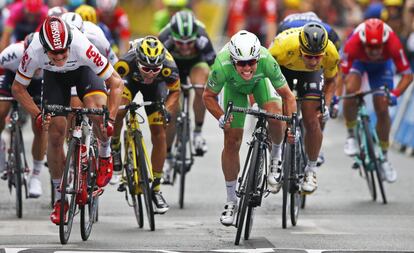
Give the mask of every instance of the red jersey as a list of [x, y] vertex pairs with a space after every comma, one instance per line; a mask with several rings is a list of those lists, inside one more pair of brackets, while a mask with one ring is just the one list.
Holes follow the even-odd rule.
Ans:
[[118, 38], [125, 39], [129, 39], [131, 34], [130, 29], [130, 27], [128, 17], [125, 11], [120, 7], [116, 7], [113, 14], [109, 17], [106, 13], [101, 12], [98, 8], [97, 12], [99, 19], [99, 21], [103, 22], [104, 24], [108, 26], [115, 38], [120, 39]]
[[[397, 69], [397, 73], [402, 73], [407, 71], [411, 72], [410, 66], [405, 53], [403, 49], [402, 45], [398, 37], [392, 30], [388, 25], [384, 24], [384, 29], [390, 29], [389, 39], [384, 43], [383, 48], [382, 55], [381, 59], [376, 62], [386, 61], [392, 59]], [[353, 60], [358, 60], [364, 62], [375, 62], [368, 58], [358, 32], [358, 30], [364, 28], [360, 25], [356, 28], [351, 36], [345, 44], [342, 55], [341, 64], [341, 69], [344, 74], [348, 74], [352, 66]]]
[[265, 23], [270, 22], [275, 23], [277, 16], [277, 5], [276, 0], [231, 0], [229, 9], [227, 33], [229, 37], [236, 33], [236, 24], [244, 21], [246, 25], [244, 29], [256, 34], [266, 34], [266, 32], [261, 29], [266, 28]]

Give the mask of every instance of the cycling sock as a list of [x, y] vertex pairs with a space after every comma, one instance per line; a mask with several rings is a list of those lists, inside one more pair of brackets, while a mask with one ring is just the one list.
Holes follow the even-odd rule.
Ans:
[[42, 160], [37, 160], [33, 159], [33, 170], [32, 177], [35, 177], [39, 176], [42, 169], [44, 165], [44, 161]]
[[355, 120], [353, 121], [346, 121], [346, 125], [348, 133], [348, 137], [353, 137], [351, 138], [355, 137], [355, 133], [354, 131], [356, 130], [354, 130], [357, 123], [357, 121]]
[[380, 146], [383, 151], [387, 151], [389, 147], [389, 141], [384, 141], [380, 140]]
[[[160, 190], [160, 182], [159, 184], [161, 177], [162, 179], [163, 173], [164, 172], [153, 172], [154, 180], [153, 186], [152, 187], [154, 192], [159, 192]], [[156, 183], [157, 182], [159, 183]]]
[[271, 158], [273, 159], [277, 158], [275, 159], [281, 160], [282, 150], [282, 144], [278, 144], [272, 143], [272, 145]]
[[233, 180], [235, 181], [226, 181], [225, 184], [226, 182], [227, 198], [227, 202], [230, 202], [237, 203], [237, 202], [236, 190], [237, 180]]
[[61, 194], [59, 190], [58, 192], [58, 188], [60, 187], [60, 184], [61, 180], [59, 179], [52, 179], [52, 183], [54, 188], [55, 196], [55, 201], [62, 199], [61, 198]]
[[312, 172], [316, 172], [317, 161], [308, 161], [307, 165], [305, 169], [305, 172], [311, 171]]
[[110, 145], [111, 141], [109, 138], [108, 140], [104, 142], [99, 140], [99, 156], [103, 158], [107, 158], [110, 157], [111, 151]]
[[111, 137], [111, 149], [114, 150], [119, 150], [121, 145], [120, 138], [121, 137]]
[[195, 126], [194, 133], [201, 133], [203, 124], [205, 122], [195, 122]]

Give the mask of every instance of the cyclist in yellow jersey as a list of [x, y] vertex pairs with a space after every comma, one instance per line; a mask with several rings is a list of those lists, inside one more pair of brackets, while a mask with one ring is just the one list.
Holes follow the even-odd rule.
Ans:
[[[304, 98], [301, 108], [305, 130], [305, 148], [309, 160], [305, 170], [305, 179], [301, 189], [309, 194], [317, 190], [316, 170], [317, 159], [321, 148], [322, 140], [321, 119], [326, 119], [330, 116], [328, 110], [335, 88], [335, 78], [338, 72], [339, 54], [333, 43], [329, 41], [327, 32], [322, 25], [314, 22], [311, 22], [300, 28], [293, 28], [280, 33], [275, 39], [269, 50], [280, 66], [283, 74], [286, 78], [291, 89], [297, 90], [298, 98]], [[326, 105], [323, 114], [321, 114], [321, 104], [318, 100], [321, 96], [325, 96]]]

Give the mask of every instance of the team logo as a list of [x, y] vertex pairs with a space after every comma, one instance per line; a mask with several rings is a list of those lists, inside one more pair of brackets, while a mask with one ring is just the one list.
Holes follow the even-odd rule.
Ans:
[[55, 50], [58, 49], [62, 49], [63, 47], [62, 39], [62, 35], [59, 30], [59, 22], [57, 21], [52, 21], [50, 27], [51, 28], [52, 40], [53, 47]]
[[171, 75], [172, 71], [170, 68], [163, 68], [162, 72], [161, 72], [164, 77], [167, 77]]
[[22, 70], [25, 72], [27, 72], [27, 67], [31, 60], [31, 59], [28, 55], [26, 51], [25, 52], [22, 58], [21, 62]]
[[104, 65], [104, 63], [102, 59], [101, 54], [99, 52], [95, 52], [92, 45], [91, 44], [86, 52], [86, 55], [89, 59], [93, 59], [93, 63], [94, 62], [96, 66], [100, 67]]

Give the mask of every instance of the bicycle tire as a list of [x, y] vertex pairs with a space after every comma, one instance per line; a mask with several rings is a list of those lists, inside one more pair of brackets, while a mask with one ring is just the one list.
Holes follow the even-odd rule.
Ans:
[[[78, 178], [78, 168], [77, 168], [80, 150], [76, 139], [71, 139], [69, 142], [66, 159], [64, 171], [61, 186], [62, 186], [61, 190], [60, 213], [59, 235], [61, 244], [67, 244], [70, 236], [76, 209], [76, 193]], [[65, 205], [67, 196], [68, 196], [69, 208], [65, 216]], [[73, 174], [71, 177], [71, 167], [72, 163], [74, 166], [73, 170]], [[69, 187], [71, 187], [71, 192], [68, 192]]]
[[290, 212], [291, 222], [292, 226], [296, 226], [298, 220], [300, 209], [302, 205], [302, 195], [299, 189], [300, 189], [300, 185], [299, 179], [300, 181], [300, 175], [303, 173], [304, 167], [302, 167], [302, 158], [303, 160], [302, 151], [300, 145], [301, 145], [299, 141], [298, 143], [295, 143], [295, 149], [296, 150], [292, 151], [295, 155], [294, 159], [295, 163], [295, 165], [293, 169], [290, 174], [291, 174], [292, 181], [290, 187], [291, 191], [290, 196]]
[[53, 209], [55, 201], [55, 193], [53, 183], [52, 178], [50, 178], [51, 194], [51, 203], [50, 201], [51, 205], [52, 210]]
[[[302, 118], [299, 122], [300, 136], [299, 140], [300, 146], [301, 158], [301, 162], [302, 162], [300, 166], [301, 171], [299, 172], [302, 173], [304, 176], [304, 170], [307, 165], [307, 161], [308, 161], [306, 152], [304, 148], [304, 137], [305, 131]], [[302, 193], [301, 194], [301, 201], [300, 205], [301, 209], [304, 209], [306, 205], [306, 203], [307, 195]]]
[[[358, 137], [357, 139], [360, 145], [360, 155], [359, 155], [362, 162], [362, 164], [364, 175], [365, 178], [367, 183], [368, 189], [373, 201], [376, 201], [377, 197], [376, 187], [375, 183], [375, 179], [374, 175], [373, 170], [369, 168], [369, 162], [367, 165], [366, 158], [367, 155], [369, 159], [371, 159], [370, 150], [370, 143], [369, 139], [371, 138], [370, 131], [369, 121], [367, 117], [362, 119], [362, 124], [359, 128], [360, 132], [358, 133]], [[365, 147], [364, 148], [364, 143], [367, 146]], [[367, 151], [367, 153], [364, 152]], [[365, 139], [365, 143], [364, 142]]]
[[375, 181], [374, 178], [374, 174], [378, 175], [377, 176], [377, 180], [380, 191], [383, 201], [384, 204], [387, 204], [387, 200], [383, 183], [382, 176], [382, 172], [380, 168], [379, 159], [376, 155], [375, 148], [375, 146], [379, 144], [376, 141], [374, 144], [374, 134], [370, 131], [366, 130], [369, 130], [369, 123], [367, 119], [363, 120], [364, 128], [366, 131], [367, 136], [366, 135], [368, 142], [368, 151], [370, 158], [371, 161], [373, 165], [372, 178], [373, 182]]
[[243, 229], [244, 223], [246, 216], [246, 212], [249, 205], [252, 189], [254, 185], [255, 169], [257, 162], [257, 158], [259, 149], [258, 147], [259, 143], [256, 141], [254, 141], [253, 146], [253, 150], [251, 154], [249, 168], [248, 172], [243, 182], [245, 191], [241, 193], [240, 204], [237, 214], [236, 225], [237, 229], [235, 241], [235, 245], [239, 245], [241, 234]]
[[149, 226], [151, 231], [154, 231], [155, 229], [154, 210], [152, 202], [152, 191], [149, 180], [148, 169], [146, 159], [144, 153], [144, 149], [142, 145], [142, 134], [139, 132], [135, 132], [134, 137], [135, 142], [136, 154], [137, 155], [136, 159], [139, 163], [139, 183], [141, 187], [144, 199]]
[[[136, 218], [137, 222], [139, 228], [142, 228], [144, 224], [142, 202], [140, 196], [136, 191], [137, 187], [134, 181], [133, 168], [131, 167], [133, 163], [133, 161], [129, 154], [127, 157], [127, 161], [125, 167], [126, 176], [128, 187], [127, 194], [129, 194], [132, 200], [132, 206], [134, 210], [134, 214]], [[128, 152], [128, 150], [125, 151]]]
[[24, 169], [22, 165], [21, 153], [22, 151], [20, 150], [22, 146], [18, 128], [16, 127], [14, 132], [13, 143], [14, 161], [13, 172], [15, 191], [16, 196], [15, 197], [16, 216], [21, 219], [23, 215], [23, 202], [22, 197], [23, 177]]
[[80, 225], [81, 237], [83, 241], [86, 241], [89, 237], [91, 233], [93, 225], [94, 224], [98, 206], [97, 207], [97, 203], [99, 196], [93, 195], [96, 188], [96, 178], [97, 158], [98, 150], [96, 141], [94, 141], [90, 148], [88, 166], [86, 173], [87, 173], [87, 178], [88, 200], [85, 205], [80, 205]]
[[[264, 189], [264, 184], [263, 186], [264, 180], [263, 175], [263, 171], [265, 171], [265, 165], [264, 160], [266, 156], [265, 153], [267, 151], [259, 146], [258, 156], [256, 160], [257, 164], [255, 168], [255, 176], [252, 183], [253, 187], [257, 187], [258, 190], [259, 186], [263, 189]], [[253, 225], [254, 218], [255, 212], [255, 207], [254, 207], [250, 205], [249, 204], [246, 219], [246, 223], [244, 233], [244, 239], [247, 240], [249, 239]]]
[[282, 190], [282, 227], [284, 230], [287, 226], [288, 206], [288, 195], [290, 191], [290, 173], [291, 169], [290, 168], [292, 165], [292, 149], [291, 144], [286, 143], [284, 148], [283, 169], [282, 167], [283, 174], [282, 179], [283, 177]]
[[187, 171], [186, 158], [187, 160], [187, 144], [189, 140], [189, 133], [188, 118], [184, 117], [182, 128], [180, 139], [181, 146], [180, 153], [180, 180], [179, 199], [179, 203], [180, 209], [183, 209], [184, 207], [185, 184], [186, 175]]

